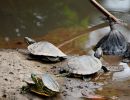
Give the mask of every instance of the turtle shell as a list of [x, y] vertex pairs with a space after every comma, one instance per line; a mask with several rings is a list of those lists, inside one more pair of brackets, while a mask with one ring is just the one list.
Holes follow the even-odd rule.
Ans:
[[90, 56], [85, 55], [77, 57], [72, 57], [72, 58], [68, 60], [68, 66], [66, 66], [65, 70], [70, 73], [80, 75], [88, 75], [93, 74], [100, 70], [102, 68], [102, 64], [100, 60], [93, 56]]
[[43, 42], [37, 42], [30, 45], [28, 47], [29, 52], [34, 55], [44, 56], [57, 57], [63, 57], [68, 56], [62, 52], [62, 51], [52, 44], [51, 43], [42, 41]]
[[56, 82], [49, 74], [43, 74], [42, 79], [42, 83], [43, 81], [44, 86], [51, 90], [51, 91], [58, 92], [60, 91], [60, 87], [58, 83], [57, 84], [57, 80]]

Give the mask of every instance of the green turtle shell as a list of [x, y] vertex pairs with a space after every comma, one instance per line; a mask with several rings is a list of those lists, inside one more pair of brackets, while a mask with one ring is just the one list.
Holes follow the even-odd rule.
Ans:
[[57, 84], [57, 80], [56, 82], [49, 74], [43, 74], [42, 79], [42, 83], [43, 81], [44, 86], [51, 90], [51, 91], [58, 92], [60, 91], [60, 87], [58, 83]]

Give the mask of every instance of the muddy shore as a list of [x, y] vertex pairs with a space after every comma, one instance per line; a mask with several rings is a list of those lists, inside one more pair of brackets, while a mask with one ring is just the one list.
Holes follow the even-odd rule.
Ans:
[[[1, 49], [0, 52], [0, 83], [1, 81], [0, 90], [0, 100], [84, 100], [80, 97], [82, 97], [82, 92], [84, 92], [89, 91], [86, 93], [94, 94], [94, 92], [96, 88], [99, 88], [103, 85], [99, 83], [99, 84], [91, 82], [87, 82], [87, 83], [81, 79], [71, 78], [61, 77], [57, 77], [54, 75], [58, 74], [59, 68], [62, 67], [63, 63], [65, 63], [65, 61], [57, 63], [51, 64], [45, 63], [40, 61], [32, 60], [28, 60], [28, 55], [27, 50], [22, 49], [18, 50], [6, 49]], [[61, 87], [61, 93], [54, 97], [46, 97], [37, 95], [32, 93], [22, 94], [21, 93], [21, 87], [26, 84], [23, 80], [27, 79], [30, 77], [31, 73], [49, 73], [57, 80]]]
[[[87, 76], [86, 81], [80, 78], [75, 78], [59, 77], [55, 76], [59, 74], [59, 72], [60, 68], [64, 66], [66, 64], [66, 60], [61, 62], [55, 63], [46, 63], [42, 61], [34, 60], [29, 60], [28, 57], [28, 51], [24, 49], [17, 49], [19, 50], [13, 49], [1, 49], [0, 52], [0, 100], [129, 100], [130, 96], [129, 93], [127, 93], [130, 89], [129, 84], [130, 86], [129, 81], [126, 81], [127, 84], [126, 85], [124, 80], [124, 82], [115, 82], [111, 80], [112, 76], [112, 73], [105, 73], [98, 77], [97, 76], [95, 77], [94, 75], [93, 79], [88, 77]], [[31, 93], [21, 94], [21, 90], [22, 86], [25, 86], [26, 84], [23, 80], [30, 78], [31, 73], [48, 73], [52, 75], [58, 82], [59, 83], [61, 88], [61, 92], [57, 95], [53, 97], [46, 97], [37, 95], [33, 93]], [[85, 99], [84, 96], [85, 95], [89, 98], [97, 97], [96, 98], [98, 99]], [[103, 86], [107, 86], [104, 88], [106, 88], [104, 91]], [[123, 87], [115, 87], [121, 85]], [[122, 99], [119, 99], [121, 94], [122, 98], [121, 96]], [[109, 92], [110, 90], [111, 92], [111, 93]], [[102, 97], [103, 95], [103, 99]]]

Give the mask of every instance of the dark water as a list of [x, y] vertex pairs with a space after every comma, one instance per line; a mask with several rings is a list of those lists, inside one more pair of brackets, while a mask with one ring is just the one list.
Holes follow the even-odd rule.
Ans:
[[[21, 47], [16, 45], [20, 45], [23, 38], [23, 37], [28, 36], [36, 38], [37, 37], [44, 37], [45, 34], [53, 33], [52, 31], [59, 29], [64, 27], [66, 30], [71, 27], [76, 27], [77, 29], [80, 27], [87, 29], [88, 26], [92, 24], [97, 24], [101, 23], [101, 18], [98, 17], [102, 14], [97, 10], [93, 6], [89, 1], [90, 0], [80, 0], [46, 0], [48, 1], [42, 0], [36, 0], [38, 1], [32, 0], [5, 0], [0, 2], [0, 48], [17, 48]], [[123, 19], [124, 19], [128, 20], [129, 15], [125, 18], [121, 15], [124, 15], [124, 12], [128, 12], [130, 11], [129, 4], [129, 0], [119, 0], [120, 1], [118, 4], [118, 0], [114, 0], [115, 1], [109, 0], [99, 0], [101, 4], [108, 9], [112, 11], [117, 11], [118, 8], [120, 12], [122, 13], [117, 15]], [[123, 5], [121, 9], [119, 9], [120, 4], [121, 4], [124, 3], [124, 7]], [[115, 8], [113, 6], [113, 2], [117, 2], [115, 3], [117, 4]], [[19, 43], [14, 44], [14, 40]], [[62, 34], [62, 29], [59, 33], [61, 32]], [[59, 35], [55, 36], [58, 37]], [[50, 40], [50, 38], [47, 39]], [[52, 41], [53, 42], [56, 40]]]
[[80, 2], [77, 0], [45, 0], [36, 0], [38, 1], [32, 0], [4, 0], [6, 1], [1, 1], [0, 6], [0, 33], [1, 37], [7, 37], [12, 38], [28, 36], [37, 36], [45, 34], [54, 29], [65, 26], [83, 26], [87, 25], [89, 17], [93, 12], [90, 9], [94, 10], [93, 9], [88, 0], [81, 0]]

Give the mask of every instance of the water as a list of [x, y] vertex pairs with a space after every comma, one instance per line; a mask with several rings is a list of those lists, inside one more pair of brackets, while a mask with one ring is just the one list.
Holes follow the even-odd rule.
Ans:
[[121, 81], [124, 80], [129, 80], [130, 78], [130, 68], [128, 64], [124, 63], [120, 63], [120, 65], [123, 65], [124, 69], [124, 71], [118, 72], [113, 74], [113, 80]]
[[[124, 69], [123, 71], [119, 72], [108, 73], [102, 74], [98, 77], [97, 76], [96, 82], [100, 82], [104, 83], [103, 89], [101, 90], [97, 90], [96, 93], [102, 96], [106, 96], [104, 97], [109, 98], [111, 99], [105, 99], [108, 100], [129, 100], [130, 98], [130, 94], [128, 93], [130, 90], [130, 86], [129, 88], [130, 82], [130, 69], [129, 64], [120, 62], [122, 61], [122, 57], [116, 56], [110, 56], [106, 55], [104, 56], [103, 57], [103, 62], [105, 63], [102, 63], [108, 66], [111, 65], [123, 65]], [[90, 32], [89, 38], [87, 42], [86, 43], [86, 48], [90, 48], [96, 44], [102, 37], [110, 31], [110, 28], [108, 27], [104, 27], [106, 28], [101, 28], [97, 30]], [[121, 29], [125, 31], [122, 31], [124, 35], [125, 36], [129, 39], [129, 31], [124, 28]]]
[[[38, 1], [32, 0], [21, 0], [23, 1], [17, 0], [8, 0], [4, 1], [1, 1], [0, 6], [0, 42], [0, 48], [21, 48], [25, 47], [25, 45], [23, 41], [23, 37], [27, 36], [31, 37], [36, 38], [36, 39], [40, 37], [42, 39], [38, 39], [40, 40], [44, 39], [43, 37], [47, 34], [52, 33], [47, 37], [52, 37], [52, 34], [55, 34], [54, 30], [60, 29], [59, 34], [54, 36], [58, 37], [64, 30], [68, 31], [70, 30], [69, 28], [71, 27], [76, 27], [77, 30], [78, 28], [82, 27], [81, 31], [82, 31], [86, 30], [88, 26], [93, 25], [99, 24], [99, 23], [103, 22], [99, 16], [102, 16], [100, 12], [94, 8], [89, 1], [90, 0], [81, 0], [80, 2], [77, 0], [50, 0], [45, 1], [43, 0], [36, 0]], [[100, 3], [105, 7], [112, 11], [115, 11], [114, 8], [110, 9], [110, 5], [113, 1], [106, 0], [102, 1], [102, 0], [100, 0], [101, 2]], [[129, 14], [128, 16], [124, 18], [123, 16], [122, 20], [123, 19], [129, 20]], [[49, 42], [49, 40], [55, 43], [55, 40], [51, 40], [51, 38], [47, 38]], [[128, 0], [125, 0], [124, 3], [128, 3]], [[125, 14], [120, 13], [119, 18], [120, 16]], [[129, 7], [127, 7], [127, 11], [129, 11]], [[124, 1], [117, 3], [120, 4]], [[114, 2], [119, 2], [115, 0]], [[73, 31], [75, 31], [75, 28], [73, 30], [71, 29]], [[63, 27], [64, 29], [63, 31], [62, 29]], [[78, 32], [74, 34], [78, 34]], [[116, 9], [118, 8], [117, 6]]]
[[81, 0], [79, 3], [78, 0], [70, 0], [72, 1], [66, 0], [54, 0], [56, 1], [50, 0], [45, 1], [43, 0], [36, 0], [38, 1], [32, 0], [21, 0], [23, 1], [17, 0], [7, 0], [5, 1], [1, 1], [0, 6], [0, 19], [1, 23], [0, 24], [0, 33], [2, 37], [7, 37], [12, 38], [28, 36], [36, 36], [45, 34], [54, 29], [65, 26], [72, 26], [80, 24], [82, 20], [87, 20], [89, 14], [91, 14], [88, 8], [92, 8], [89, 2], [85, 0]]
[[[130, 11], [130, 1], [128, 0], [104, 0], [103, 3], [108, 10], [118, 11], [123, 12]], [[115, 6], [115, 4], [116, 4], [116, 5]]]
[[36, 0], [38, 1], [32, 0], [8, 0], [4, 1], [1, 1], [0, 6], [0, 39], [1, 43], [0, 44], [0, 48], [19, 48], [20, 46], [17, 46], [17, 42], [16, 45], [13, 41], [19, 42], [18, 44], [20, 45], [23, 37], [28, 36], [36, 38], [37, 37], [44, 37], [44, 35], [49, 33], [54, 30], [58, 29], [62, 27], [82, 27], [86, 28], [88, 26], [89, 16], [90, 15], [91, 15], [95, 12], [91, 12], [90, 9], [94, 10], [93, 9], [92, 5], [90, 5], [89, 1], [83, 0], [80, 1], [80, 2], [77, 0], [52, 0], [46, 0], [48, 1], [42, 0]]

